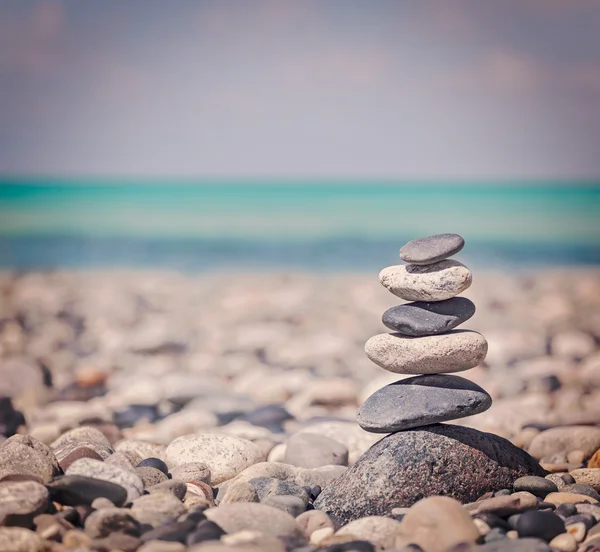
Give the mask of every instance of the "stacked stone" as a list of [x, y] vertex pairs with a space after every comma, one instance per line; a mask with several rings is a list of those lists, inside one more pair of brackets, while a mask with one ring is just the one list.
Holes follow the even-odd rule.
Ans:
[[358, 424], [367, 431], [378, 433], [392, 433], [478, 414], [488, 409], [492, 401], [488, 393], [473, 382], [452, 374], [473, 368], [484, 360], [488, 347], [485, 338], [476, 331], [454, 329], [474, 315], [476, 306], [465, 297], [455, 297], [468, 288], [472, 281], [472, 274], [466, 266], [450, 258], [464, 247], [464, 239], [456, 234], [442, 234], [410, 241], [400, 249], [400, 258], [408, 264], [385, 268], [380, 274], [380, 282], [396, 296], [411, 302], [390, 308], [382, 316], [383, 323], [395, 332], [377, 335], [366, 341], [365, 350], [370, 360], [390, 372], [416, 376], [406, 378], [381, 388], [367, 399], [358, 412]]

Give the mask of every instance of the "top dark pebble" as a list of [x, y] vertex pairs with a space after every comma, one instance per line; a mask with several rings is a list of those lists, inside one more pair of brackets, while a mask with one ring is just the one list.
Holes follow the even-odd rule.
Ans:
[[404, 245], [400, 250], [400, 258], [407, 263], [419, 265], [425, 265], [438, 262], [452, 256], [460, 251], [464, 246], [464, 240], [459, 234], [446, 233], [413, 240]]

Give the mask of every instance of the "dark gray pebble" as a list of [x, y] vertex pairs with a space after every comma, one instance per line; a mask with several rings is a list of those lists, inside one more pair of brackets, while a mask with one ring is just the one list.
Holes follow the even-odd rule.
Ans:
[[451, 233], [445, 233], [416, 239], [408, 242], [400, 249], [400, 258], [407, 263], [421, 265], [434, 263], [452, 256], [460, 251], [464, 246], [464, 240], [460, 235]]
[[197, 524], [194, 520], [186, 520], [185, 521], [168, 523], [148, 531], [143, 534], [141, 540], [145, 542], [156, 540], [174, 542], [179, 542], [185, 544], [187, 536], [194, 530]]
[[567, 527], [576, 523], [583, 523], [586, 527], [587, 530], [589, 530], [597, 524], [596, 518], [590, 514], [576, 514], [569, 517], [565, 519], [565, 526]]
[[282, 423], [286, 421], [294, 418], [284, 407], [277, 405], [266, 405], [246, 413], [239, 418], [256, 426], [266, 427], [267, 428], [278, 431], [282, 431]]
[[496, 527], [491, 529], [484, 538], [484, 543], [488, 543], [500, 540], [506, 539], [506, 532], [504, 529]]
[[205, 541], [212, 540], [219, 540], [225, 533], [221, 527], [215, 523], [209, 520], [206, 520], [199, 523], [193, 533], [189, 534], [186, 539], [186, 545], [190, 547], [195, 544]]
[[362, 541], [353, 541], [344, 543], [336, 544], [319, 548], [319, 552], [375, 552], [375, 547], [370, 542], [361, 540]]
[[25, 419], [23, 414], [14, 408], [12, 401], [10, 397], [0, 397], [0, 434], [9, 437], [15, 434], [19, 426], [25, 425]]
[[401, 380], [380, 389], [368, 398], [358, 411], [357, 420], [360, 426], [367, 431], [379, 433], [390, 433], [451, 420], [483, 412], [491, 406], [492, 400], [485, 390], [469, 380], [458, 376], [434, 374], [417, 376]]
[[561, 490], [564, 492], [569, 492], [573, 493], [580, 494], [591, 497], [600, 502], [600, 495], [592, 486], [585, 484], [575, 484], [571, 485], [568, 485]]
[[169, 473], [169, 469], [165, 462], [158, 458], [150, 457], [152, 458], [147, 458], [143, 460], [136, 466], [137, 468], [146, 467], [151, 467], [159, 470], [166, 475], [170, 474]]
[[55, 479], [46, 486], [50, 494], [51, 499], [59, 504], [72, 506], [89, 505], [97, 498], [102, 497], [108, 498], [115, 506], [120, 507], [124, 505], [127, 498], [127, 491], [119, 485], [108, 481], [77, 475], [60, 476]]
[[526, 491], [543, 498], [548, 494], [552, 492], [558, 492], [558, 489], [555, 483], [548, 479], [536, 476], [526, 476], [516, 480], [513, 485], [513, 489], [516, 491]]
[[555, 513], [565, 518], [573, 516], [577, 514], [577, 509], [574, 504], [568, 503], [564, 503], [559, 505], [556, 509]]
[[518, 520], [516, 529], [520, 538], [529, 537], [535, 537], [548, 542], [558, 535], [565, 532], [565, 524], [563, 520], [553, 512], [541, 511], [532, 511], [523, 512]]
[[120, 428], [130, 428], [142, 421], [154, 422], [160, 418], [157, 405], [130, 405], [124, 409], [113, 414], [113, 422]]
[[385, 311], [382, 317], [382, 323], [389, 328], [401, 334], [415, 337], [433, 335], [449, 331], [471, 318], [475, 312], [475, 306], [469, 299], [462, 297], [453, 297], [453, 298], [437, 302], [429, 302], [421, 301], [395, 306]]

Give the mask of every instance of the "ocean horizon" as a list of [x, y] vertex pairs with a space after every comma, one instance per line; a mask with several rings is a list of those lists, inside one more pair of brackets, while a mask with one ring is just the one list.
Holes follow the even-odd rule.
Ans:
[[600, 182], [406, 182], [357, 180], [213, 179], [110, 179], [0, 178], [0, 267], [5, 269], [168, 268], [188, 271], [272, 269], [370, 271], [398, 261], [397, 249], [408, 240], [437, 233], [454, 232], [463, 235], [467, 244], [460, 257], [472, 264], [490, 268], [505, 267], [600, 265]]

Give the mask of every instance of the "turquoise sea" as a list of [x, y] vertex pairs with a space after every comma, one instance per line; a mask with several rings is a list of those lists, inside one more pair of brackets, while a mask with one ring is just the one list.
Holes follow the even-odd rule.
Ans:
[[404, 182], [253, 180], [83, 179], [0, 179], [0, 267], [26, 269], [133, 267], [171, 268], [194, 271], [211, 269], [242, 270], [269, 269], [336, 270], [373, 270], [398, 261], [397, 250], [408, 239], [443, 232], [457, 232], [465, 237], [467, 244], [461, 258], [471, 263], [488, 266], [600, 264], [600, 183], [538, 182]]

